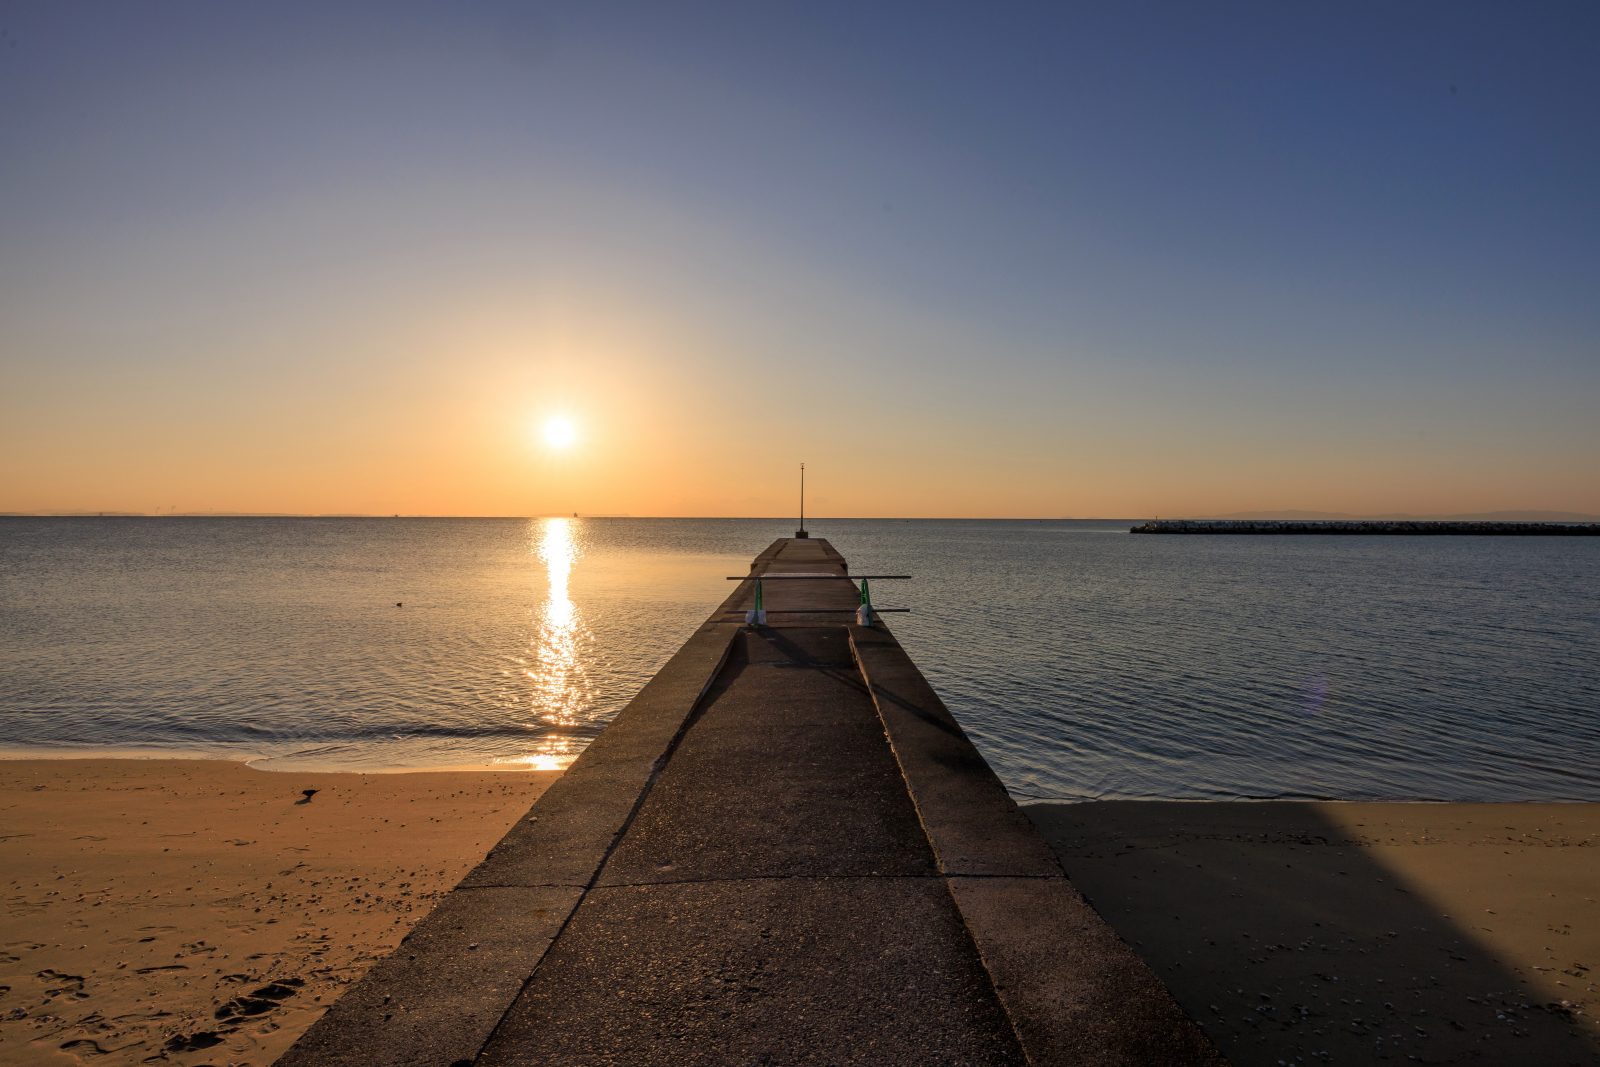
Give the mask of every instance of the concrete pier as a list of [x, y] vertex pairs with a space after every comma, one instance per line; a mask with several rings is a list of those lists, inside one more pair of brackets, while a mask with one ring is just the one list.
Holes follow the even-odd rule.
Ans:
[[1091, 910], [887, 628], [855, 625], [856, 588], [840, 555], [823, 539], [780, 539], [753, 561], [751, 576], [810, 575], [812, 579], [764, 581], [768, 627], [743, 626], [755, 583], [746, 580], [455, 891], [281, 1058], [280, 1064], [898, 1064], [1216, 1063], [1217, 1055], [1147, 967]]

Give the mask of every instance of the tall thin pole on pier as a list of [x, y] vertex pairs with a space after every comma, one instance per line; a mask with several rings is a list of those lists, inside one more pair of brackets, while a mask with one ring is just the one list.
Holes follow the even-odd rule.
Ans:
[[805, 465], [802, 461], [800, 465], [800, 517], [799, 528], [796, 534], [797, 538], [807, 538], [808, 534], [805, 528], [804, 511], [804, 481]]

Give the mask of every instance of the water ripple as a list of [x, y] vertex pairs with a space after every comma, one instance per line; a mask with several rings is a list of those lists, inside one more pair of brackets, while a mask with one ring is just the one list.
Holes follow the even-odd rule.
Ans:
[[[1017, 796], [1229, 798], [1600, 799], [1600, 544], [1591, 539], [1127, 537], [1125, 524], [853, 521], [814, 523], [861, 571], [911, 571], [917, 581], [874, 587], [880, 603], [916, 609], [891, 619], [898, 635]], [[460, 765], [561, 766], [573, 759], [727, 593], [723, 580], [790, 524], [760, 520], [0, 520], [0, 730], [14, 749], [169, 751], [263, 757], [269, 765], [367, 768]]]

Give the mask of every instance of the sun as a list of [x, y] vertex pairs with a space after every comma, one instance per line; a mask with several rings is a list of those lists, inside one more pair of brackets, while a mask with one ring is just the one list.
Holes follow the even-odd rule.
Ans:
[[542, 429], [542, 436], [548, 446], [557, 450], [566, 450], [574, 445], [578, 436], [576, 424], [570, 418], [563, 416], [553, 416], [545, 420]]

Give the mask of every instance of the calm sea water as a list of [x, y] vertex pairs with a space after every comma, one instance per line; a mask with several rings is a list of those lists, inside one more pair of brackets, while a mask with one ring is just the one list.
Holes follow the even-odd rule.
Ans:
[[[876, 589], [878, 603], [913, 607], [891, 625], [1016, 796], [1026, 797], [1600, 799], [1600, 541], [1593, 539], [1128, 536], [1126, 523], [814, 520], [813, 534], [829, 537], [859, 572], [894, 569], [917, 579]], [[472, 765], [558, 767], [570, 762], [731, 589], [723, 579], [793, 524], [782, 520], [0, 519], [0, 743], [12, 754], [105, 751], [254, 757], [265, 767], [370, 769]]]

